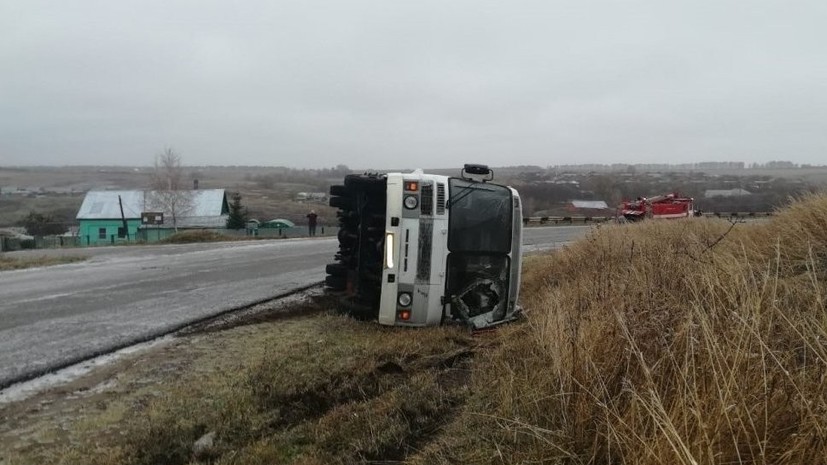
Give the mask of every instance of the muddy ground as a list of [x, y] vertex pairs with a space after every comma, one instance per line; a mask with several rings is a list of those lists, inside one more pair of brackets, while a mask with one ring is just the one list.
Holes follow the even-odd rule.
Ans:
[[[486, 339], [472, 336], [463, 328], [437, 328], [418, 330], [388, 328], [335, 315], [330, 298], [313, 291], [290, 301], [263, 305], [248, 311], [194, 326], [70, 381], [21, 400], [0, 403], [0, 465], [55, 463], [368, 463], [399, 462], [413, 457], [437, 436], [462, 405], [468, 390], [473, 358]], [[205, 450], [195, 443], [211, 433], [215, 441]]]

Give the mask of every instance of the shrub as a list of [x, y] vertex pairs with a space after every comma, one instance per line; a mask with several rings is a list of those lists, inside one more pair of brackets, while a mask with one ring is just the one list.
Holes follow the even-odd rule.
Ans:
[[27, 234], [38, 236], [57, 235], [65, 233], [67, 230], [66, 223], [59, 221], [52, 215], [48, 214], [46, 215], [32, 211], [27, 216], [20, 220], [19, 224], [25, 227]]
[[239, 238], [225, 235], [212, 231], [184, 231], [175, 233], [161, 241], [165, 243], [181, 244], [186, 243], [215, 242], [239, 240]]

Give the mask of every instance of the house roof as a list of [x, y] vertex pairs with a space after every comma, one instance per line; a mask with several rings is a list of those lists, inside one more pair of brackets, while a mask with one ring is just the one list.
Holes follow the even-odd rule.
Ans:
[[289, 220], [281, 218], [278, 218], [268, 221], [263, 224], [264, 227], [275, 228], [288, 228], [295, 227], [295, 223]]
[[608, 209], [609, 207], [605, 201], [592, 201], [576, 200], [572, 200], [571, 203], [575, 208], [592, 209]]
[[752, 193], [744, 189], [738, 188], [732, 188], [734, 189], [720, 190], [711, 189], [704, 192], [704, 197], [708, 198], [713, 197], [725, 197], [740, 196], [749, 195]]
[[[121, 219], [119, 196], [123, 204], [123, 211], [125, 219], [139, 219], [143, 211], [157, 211], [163, 209], [153, 205], [152, 198], [154, 191], [88, 191], [76, 217], [79, 220], [108, 219]], [[192, 208], [186, 212], [186, 218], [196, 218], [221, 217], [225, 211], [224, 207], [226, 203], [225, 192], [223, 188], [186, 191], [193, 194]]]

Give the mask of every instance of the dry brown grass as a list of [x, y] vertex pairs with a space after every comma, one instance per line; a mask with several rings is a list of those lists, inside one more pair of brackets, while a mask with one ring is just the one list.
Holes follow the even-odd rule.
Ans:
[[213, 242], [235, 241], [244, 240], [251, 240], [255, 238], [248, 236], [231, 236], [212, 231], [190, 230], [192, 231], [183, 231], [175, 233], [168, 237], [160, 241], [161, 243], [180, 244], [194, 243]]
[[[112, 417], [107, 409], [98, 414], [93, 406], [84, 421], [107, 435], [95, 432], [72, 436], [72, 444], [29, 450], [22, 448], [7, 464], [56, 463], [92, 465], [133, 464], [262, 464], [285, 463], [324, 464], [360, 464], [382, 459], [400, 460], [436, 435], [460, 407], [466, 394], [474, 342], [462, 328], [432, 328], [422, 331], [383, 327], [329, 314], [276, 321], [210, 334], [211, 343], [204, 342], [204, 357], [176, 375], [176, 382], [151, 386], [151, 397], [127, 398], [128, 410]], [[215, 446], [201, 455], [194, 454], [193, 443], [206, 432], [216, 432]]]
[[73, 256], [57, 257], [31, 257], [19, 258], [0, 255], [0, 271], [23, 269], [29, 268], [51, 266], [55, 265], [73, 263], [86, 260], [86, 257]]
[[424, 451], [418, 463], [474, 462], [479, 463], [700, 464], [810, 464], [827, 462], [827, 251], [827, 196], [812, 196], [801, 200], [768, 224], [738, 225], [731, 231], [727, 222], [700, 219], [690, 221], [603, 227], [561, 253], [530, 259], [526, 265], [523, 300], [529, 311], [529, 324], [509, 329], [503, 336], [508, 339], [475, 380], [476, 396], [468, 412], [451, 427], [456, 431], [480, 431], [479, 437], [457, 434]]

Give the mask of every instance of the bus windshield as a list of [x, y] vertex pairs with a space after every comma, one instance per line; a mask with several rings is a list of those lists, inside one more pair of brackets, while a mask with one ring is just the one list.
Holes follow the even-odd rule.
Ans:
[[511, 191], [503, 186], [469, 181], [452, 177], [449, 181], [449, 204], [450, 209], [449, 222], [448, 249], [453, 252], [509, 253], [511, 249], [512, 219]]

